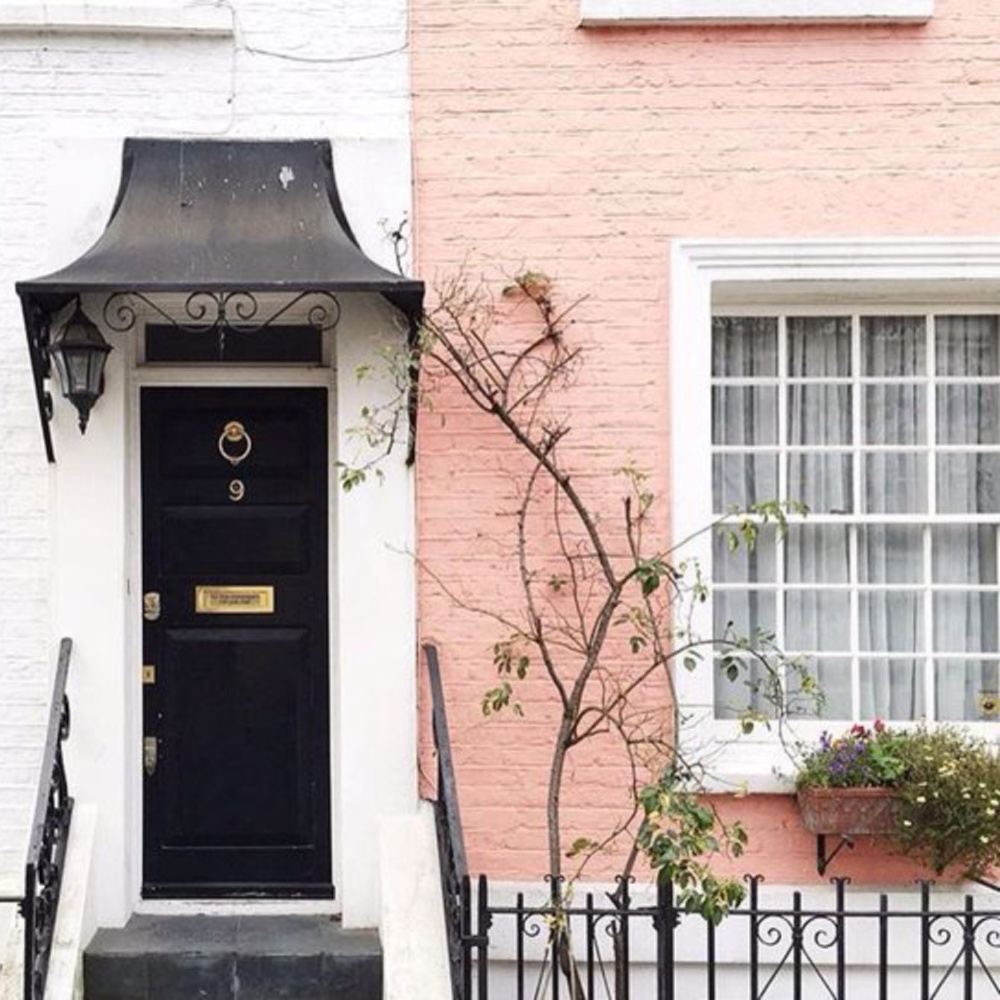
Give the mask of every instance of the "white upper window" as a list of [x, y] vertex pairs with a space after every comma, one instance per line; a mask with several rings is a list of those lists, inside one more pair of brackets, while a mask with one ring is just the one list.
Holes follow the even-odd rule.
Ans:
[[920, 22], [928, 20], [933, 14], [934, 0], [581, 0], [581, 19], [584, 26], [669, 23], [680, 24], [815, 22], [821, 23], [881, 21]]
[[[853, 720], [945, 721], [996, 732], [1000, 663], [1000, 256], [1000, 241], [737, 241], [679, 240], [674, 247], [671, 287], [672, 492], [674, 537], [696, 536], [690, 548], [711, 581], [711, 598], [693, 624], [700, 637], [721, 636], [732, 621], [736, 632], [752, 639], [758, 631], [773, 632], [778, 647], [803, 659], [825, 695], [817, 720], [815, 703], [800, 697], [798, 735]], [[717, 662], [678, 677], [681, 705], [695, 732], [723, 747], [721, 769], [761, 787], [782, 757], [766, 727], [725, 749], [747, 707], [765, 711], [743, 673], [735, 684], [726, 679]], [[807, 503], [809, 515], [793, 518], [783, 542], [767, 526], [752, 553], [728, 554], [724, 538], [700, 530], [733, 507], [776, 498]], [[788, 689], [795, 696], [796, 673], [789, 670]]]

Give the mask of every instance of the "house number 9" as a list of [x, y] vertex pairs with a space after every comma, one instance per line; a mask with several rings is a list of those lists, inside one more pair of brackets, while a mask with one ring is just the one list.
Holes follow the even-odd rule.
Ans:
[[245, 497], [245, 484], [239, 479], [232, 479], [229, 484], [229, 497], [232, 502], [239, 502]]

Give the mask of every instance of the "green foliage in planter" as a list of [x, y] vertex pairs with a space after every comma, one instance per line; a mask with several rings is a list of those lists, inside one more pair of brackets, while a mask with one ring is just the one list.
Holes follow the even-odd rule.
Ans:
[[921, 860], [939, 874], [953, 864], [960, 865], [968, 876], [981, 877], [992, 867], [1000, 865], [1000, 825], [997, 818], [1000, 807], [1000, 759], [987, 742], [953, 729], [942, 728], [932, 731], [921, 729], [908, 732], [899, 744], [905, 768], [905, 781], [899, 786], [902, 803], [896, 840], [906, 853]]
[[825, 732], [821, 735], [819, 747], [806, 752], [800, 764], [796, 784], [798, 789], [896, 787], [904, 777], [906, 769], [904, 744], [909, 734], [905, 731], [894, 731], [885, 726], [879, 719], [871, 729], [859, 724], [854, 725], [848, 732], [836, 738]]
[[1000, 863], [1000, 758], [992, 744], [950, 727], [892, 730], [877, 720], [871, 729], [857, 724], [839, 738], [823, 733], [818, 747], [804, 753], [797, 778], [797, 788], [895, 788], [901, 803], [894, 841], [903, 852], [925, 864], [939, 874], [955, 864], [967, 875], [978, 878]]

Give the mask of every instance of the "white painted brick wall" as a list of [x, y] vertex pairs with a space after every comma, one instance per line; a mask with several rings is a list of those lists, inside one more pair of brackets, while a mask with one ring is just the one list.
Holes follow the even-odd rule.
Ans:
[[[0, 895], [17, 889], [54, 649], [50, 644], [49, 560], [54, 557], [48, 530], [49, 471], [44, 461], [14, 281], [53, 270], [87, 247], [103, 227], [109, 205], [81, 181], [82, 203], [73, 189], [73, 158], [97, 143], [116, 146], [124, 136], [331, 137], [347, 210], [370, 254], [386, 260], [388, 249], [377, 244], [377, 221], [363, 195], [381, 176], [392, 179], [396, 190], [409, 191], [406, 0], [315, 0], [285, 5], [272, 0], [234, 0], [224, 5], [236, 19], [233, 37], [101, 32], [10, 30], [15, 10], [33, 5], [0, 0]], [[152, 0], [137, 0], [135, 8], [153, 7]], [[102, 179], [113, 192], [117, 175]], [[90, 166], [80, 163], [81, 179]]]

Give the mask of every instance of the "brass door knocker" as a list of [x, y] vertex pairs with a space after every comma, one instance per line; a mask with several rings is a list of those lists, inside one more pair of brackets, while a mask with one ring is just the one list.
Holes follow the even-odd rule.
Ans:
[[[221, 456], [235, 468], [250, 455], [252, 448], [252, 439], [240, 421], [230, 421], [225, 426], [218, 442], [218, 449]], [[243, 451], [231, 452], [226, 447], [230, 445], [237, 446], [243, 443]]]

